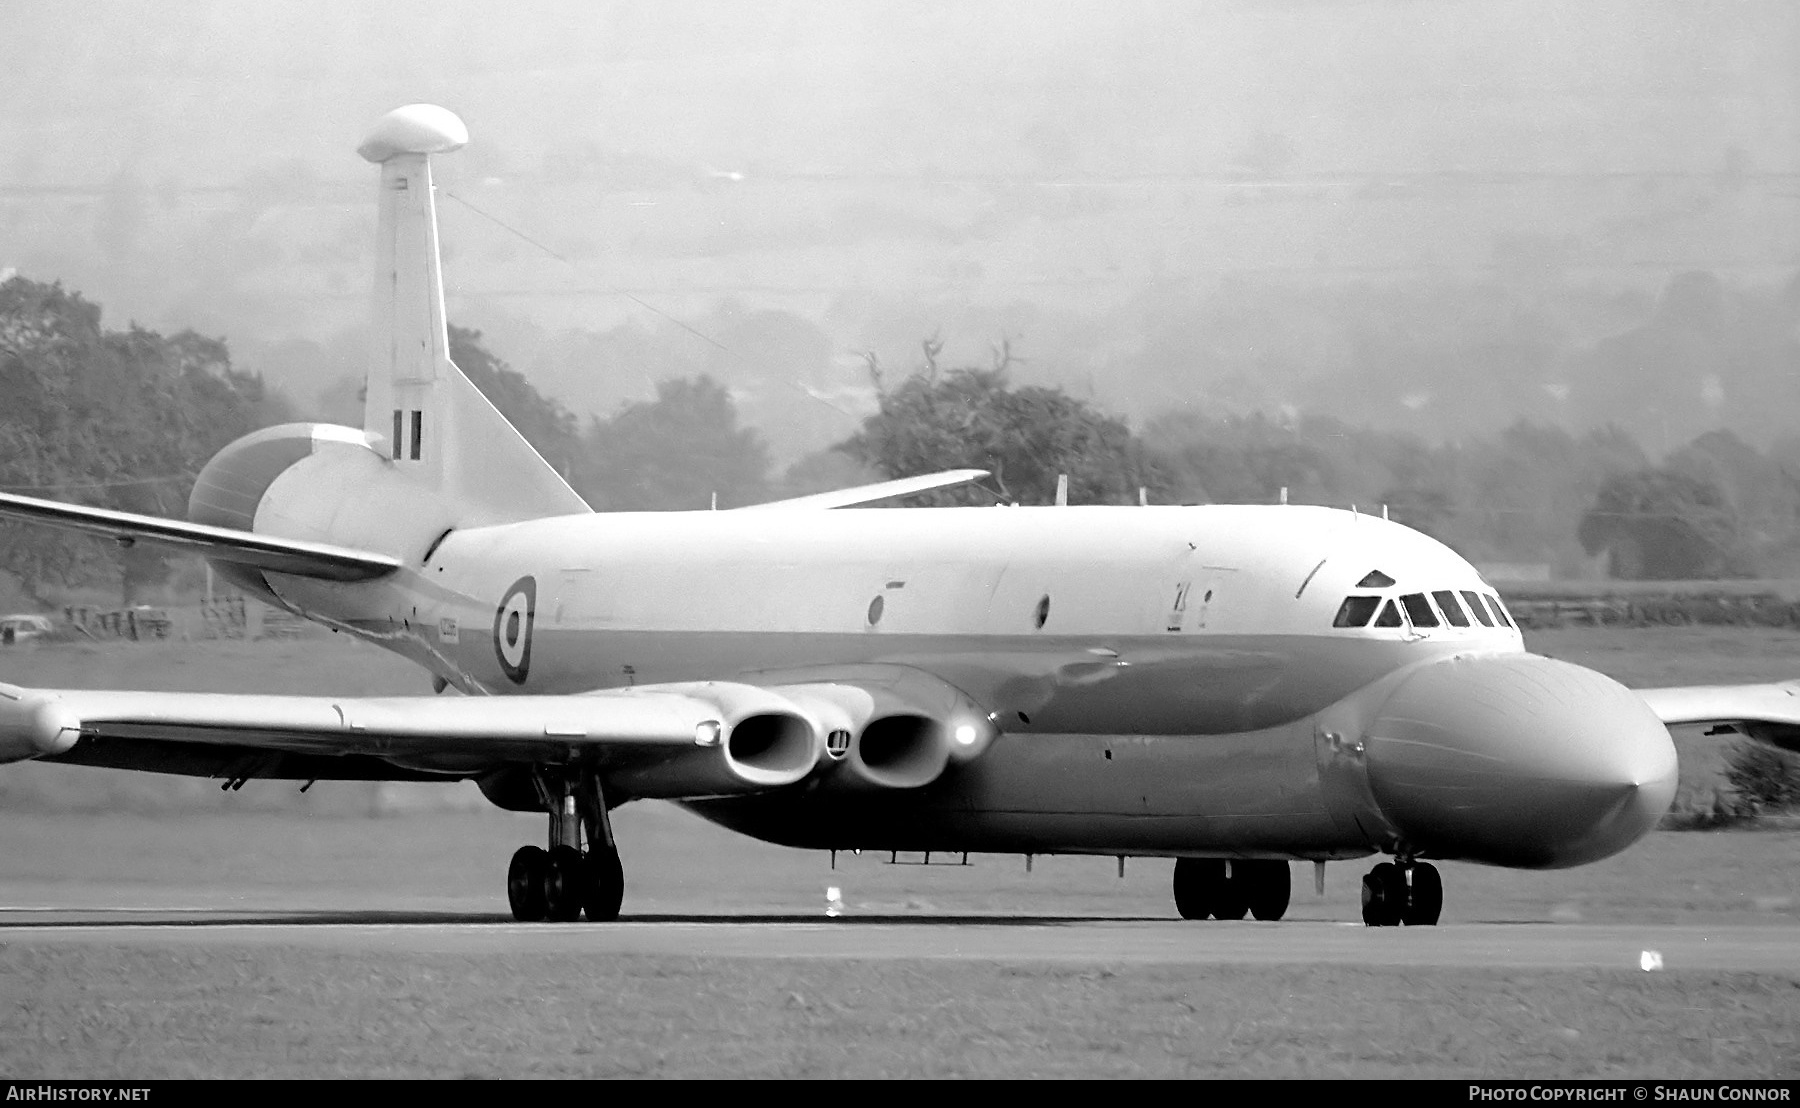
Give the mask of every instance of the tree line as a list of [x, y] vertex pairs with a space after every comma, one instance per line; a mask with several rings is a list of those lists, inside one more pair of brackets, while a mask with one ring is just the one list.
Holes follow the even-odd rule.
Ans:
[[[1014, 382], [1011, 348], [1001, 342], [986, 365], [943, 365], [941, 341], [925, 340], [916, 364], [897, 374], [868, 359], [878, 405], [854, 433], [776, 472], [765, 439], [742, 420], [732, 392], [706, 374], [663, 380], [652, 398], [584, 419], [545, 395], [485, 344], [481, 332], [451, 327], [451, 358], [597, 510], [656, 510], [724, 507], [946, 468], [975, 466], [993, 474], [981, 485], [930, 493], [914, 503], [1051, 503], [1064, 476], [1070, 503], [1320, 503], [1385, 514], [1438, 537], [1476, 561], [1543, 564], [1560, 574], [1672, 579], [1784, 574], [1800, 570], [1800, 444], [1758, 450], [1729, 431], [1710, 431], [1658, 461], [1617, 427], [1581, 433], [1522, 419], [1489, 436], [1434, 444], [1408, 432], [1359, 426], [1328, 416], [1213, 411], [1201, 396], [1134, 426], [1059, 387]], [[251, 372], [236, 368], [222, 338], [103, 327], [100, 307], [59, 285], [13, 277], [0, 285], [0, 489], [152, 514], [181, 516], [196, 472], [217, 449], [250, 430], [294, 417], [293, 404]], [[35, 590], [114, 586], [129, 600], [167, 578], [170, 564], [161, 553], [37, 527], [0, 523], [0, 568]]]
[[[265, 389], [259, 376], [234, 369], [224, 340], [184, 331], [168, 336], [131, 324], [121, 331], [103, 328], [100, 307], [61, 286], [14, 277], [0, 283], [0, 490], [154, 515], [183, 516], [196, 472], [213, 453], [247, 432], [292, 417], [287, 401]], [[126, 603], [168, 576], [166, 555], [144, 544], [123, 548], [81, 535], [37, 526], [0, 523], [0, 568], [38, 595], [47, 587], [82, 587], [104, 582], [118, 587]]]

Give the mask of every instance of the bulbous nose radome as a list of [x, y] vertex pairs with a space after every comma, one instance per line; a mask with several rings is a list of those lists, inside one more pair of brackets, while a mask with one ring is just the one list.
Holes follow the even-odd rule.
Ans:
[[1677, 758], [1667, 729], [1636, 694], [1601, 673], [1529, 653], [1454, 658], [1422, 667], [1392, 693], [1365, 736], [1370, 789], [1382, 810], [1400, 831], [1408, 848], [1428, 855], [1519, 867], [1550, 868], [1576, 865], [1617, 853], [1649, 831], [1667, 810], [1676, 786]]

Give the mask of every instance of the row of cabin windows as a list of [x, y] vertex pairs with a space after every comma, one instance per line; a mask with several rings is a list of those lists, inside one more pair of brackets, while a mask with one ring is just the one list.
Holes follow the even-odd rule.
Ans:
[[1454, 590], [1432, 591], [1428, 600], [1426, 593], [1405, 594], [1397, 599], [1378, 596], [1354, 595], [1346, 598], [1338, 610], [1332, 627], [1341, 628], [1372, 626], [1386, 628], [1399, 627], [1408, 620], [1414, 628], [1434, 628], [1445, 622], [1454, 627], [1463, 628], [1471, 626], [1470, 615], [1482, 627], [1513, 627], [1511, 621], [1497, 596], [1468, 590]]

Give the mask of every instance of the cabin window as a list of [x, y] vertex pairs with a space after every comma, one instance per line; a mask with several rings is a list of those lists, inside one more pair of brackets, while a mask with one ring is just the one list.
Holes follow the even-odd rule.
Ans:
[[1393, 601], [1389, 600], [1383, 606], [1380, 613], [1374, 622], [1375, 627], [1400, 627], [1403, 623], [1398, 609]]
[[1382, 598], [1377, 596], [1349, 596], [1342, 603], [1331, 626], [1338, 628], [1361, 627], [1367, 625], [1379, 606]]
[[419, 410], [412, 410], [411, 415], [411, 423], [412, 437], [410, 447], [410, 460], [420, 460], [422, 451], [423, 413]]
[[402, 410], [396, 408], [393, 412], [393, 432], [391, 446], [391, 455], [394, 460], [401, 460], [403, 449], [403, 431], [404, 427]]
[[1395, 579], [1379, 570], [1373, 570], [1358, 582], [1356, 587], [1363, 588], [1386, 588], [1395, 584]]
[[1433, 598], [1449, 624], [1455, 627], [1466, 627], [1470, 626], [1468, 619], [1456, 597], [1455, 593], [1449, 590], [1442, 590], [1431, 593]]
[[1466, 602], [1469, 610], [1476, 620], [1484, 627], [1493, 627], [1494, 623], [1480, 599], [1478, 594], [1470, 590], [1462, 590], [1461, 595]]
[[1485, 594], [1489, 605], [1495, 617], [1503, 627], [1513, 627], [1512, 621], [1498, 597], [1492, 594]]
[[1401, 602], [1413, 626], [1423, 628], [1435, 627], [1439, 625], [1439, 620], [1423, 593], [1402, 595]]

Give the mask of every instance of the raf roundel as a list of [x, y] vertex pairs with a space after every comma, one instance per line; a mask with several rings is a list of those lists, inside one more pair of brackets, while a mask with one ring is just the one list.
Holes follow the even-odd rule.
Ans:
[[497, 659], [507, 678], [516, 684], [524, 684], [528, 677], [531, 658], [531, 644], [535, 611], [535, 579], [529, 575], [514, 582], [496, 609], [493, 631], [493, 640]]

